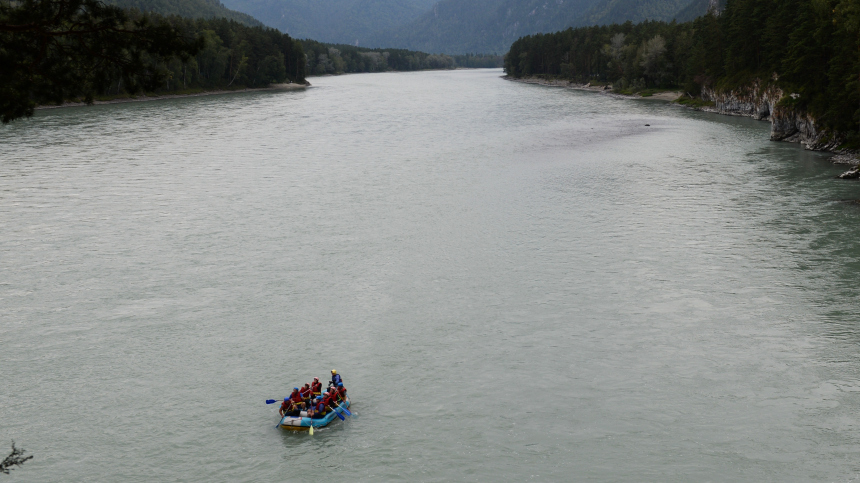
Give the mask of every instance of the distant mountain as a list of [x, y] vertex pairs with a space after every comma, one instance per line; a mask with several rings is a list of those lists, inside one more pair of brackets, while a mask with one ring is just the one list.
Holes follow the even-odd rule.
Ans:
[[318, 41], [334, 43], [365, 45], [371, 33], [381, 30], [387, 30], [407, 24], [429, 9], [436, 0], [225, 0], [227, 6], [254, 16], [270, 26], [285, 32], [295, 38], [311, 38]]
[[557, 31], [571, 27], [652, 20], [672, 20], [682, 9], [699, 0], [442, 0], [429, 11], [405, 26], [377, 33], [370, 38], [369, 45], [398, 47], [429, 52], [443, 52], [449, 54], [459, 54], [471, 52], [492, 53], [505, 53], [513, 42], [523, 36], [539, 33]]
[[369, 43], [373, 45], [387, 45], [429, 52], [440, 52], [456, 54], [475, 52], [500, 54], [506, 52], [511, 43], [523, 36], [539, 32], [548, 32], [562, 29], [571, 24], [584, 12], [594, 5], [598, 0], [442, 0], [429, 11], [407, 25], [387, 31], [380, 32], [373, 36]]
[[[385, 48], [402, 48], [431, 53], [459, 54], [472, 53], [505, 53], [513, 42], [526, 35], [557, 31], [572, 27], [652, 20], [689, 20], [705, 13], [710, 0], [440, 0], [387, 0], [224, 0], [227, 7], [252, 15], [269, 26], [277, 28], [296, 38], [309, 38], [323, 42]], [[163, 2], [178, 1], [217, 2], [217, 0], [120, 0], [127, 2]]]
[[263, 23], [247, 14], [231, 10], [226, 7], [218, 0], [106, 0], [106, 3], [115, 5], [124, 8], [133, 8], [146, 12], [153, 12], [164, 15], [176, 15], [191, 18], [227, 18], [249, 26], [262, 26]]
[[[692, 0], [602, 0], [581, 18], [577, 26], [618, 24], [630, 21], [637, 23], [647, 20], [659, 20], [670, 21], [675, 18], [680, 11], [690, 5]], [[707, 1], [703, 13], [707, 10]]]
[[691, 4], [679, 11], [675, 18], [680, 22], [687, 22], [699, 17], [705, 15], [712, 6], [721, 11], [725, 8], [726, 0], [694, 0]]

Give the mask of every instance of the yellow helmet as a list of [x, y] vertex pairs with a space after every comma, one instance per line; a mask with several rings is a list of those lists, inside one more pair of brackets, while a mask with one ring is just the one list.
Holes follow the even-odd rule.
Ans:
[[337, 371], [334, 369], [332, 369], [331, 372], [333, 374], [337, 374]]

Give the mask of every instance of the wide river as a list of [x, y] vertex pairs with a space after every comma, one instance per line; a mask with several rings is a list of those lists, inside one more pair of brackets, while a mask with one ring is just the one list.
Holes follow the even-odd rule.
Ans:
[[[36, 457], [6, 478], [21, 482], [500, 481], [850, 481], [860, 472], [860, 206], [843, 200], [860, 198], [860, 184], [834, 178], [842, 169], [794, 144], [768, 142], [769, 123], [684, 110], [661, 101], [635, 100], [507, 82], [499, 69], [357, 75], [311, 79], [315, 87], [302, 92], [260, 92], [44, 111], [0, 129], [0, 450], [13, 440]], [[277, 406], [263, 403], [334, 368], [342, 373], [357, 414], [310, 435], [275, 429]]]

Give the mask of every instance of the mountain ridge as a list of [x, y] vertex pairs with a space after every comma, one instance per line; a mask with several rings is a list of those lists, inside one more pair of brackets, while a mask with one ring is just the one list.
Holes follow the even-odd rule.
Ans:
[[264, 23], [249, 14], [229, 9], [218, 0], [105, 0], [106, 3], [127, 9], [132, 8], [144, 12], [152, 12], [162, 15], [175, 15], [188, 18], [199, 18], [203, 19], [218, 18], [225, 18], [236, 21], [248, 26], [264, 26]]
[[701, 0], [441, 0], [432, 9], [405, 26], [371, 35], [369, 42], [371, 46], [388, 46], [433, 52], [443, 52], [449, 54], [461, 54], [471, 52], [493, 53], [500, 54], [506, 52], [514, 41], [524, 36], [563, 30], [573, 27], [653, 20], [670, 21], [679, 14], [700, 16], [707, 12], [707, 0], [702, 7]]
[[312, 38], [316, 41], [346, 44], [364, 44], [370, 32], [392, 29], [396, 26], [407, 24], [431, 8], [432, 0], [226, 0], [226, 6], [253, 16], [268, 25], [287, 33], [295, 38]]

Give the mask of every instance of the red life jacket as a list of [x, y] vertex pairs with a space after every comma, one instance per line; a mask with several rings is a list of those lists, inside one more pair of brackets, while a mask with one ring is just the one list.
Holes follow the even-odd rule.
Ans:
[[300, 389], [299, 393], [302, 399], [307, 399], [311, 391], [311, 389], [309, 388], [304, 388], [304, 387]]
[[313, 394], [317, 395], [321, 394], [322, 384], [319, 382], [315, 382], [311, 384], [311, 389], [313, 393]]
[[284, 412], [285, 412], [289, 409], [290, 405], [290, 403], [286, 401], [285, 401], [283, 402], [282, 402], [280, 410]]
[[303, 399], [300, 393], [296, 392], [295, 392], [291, 394], [290, 399], [295, 402], [302, 402], [302, 398]]
[[341, 399], [345, 401], [346, 399], [346, 391], [345, 387], [339, 387], [337, 390], [337, 392]]

